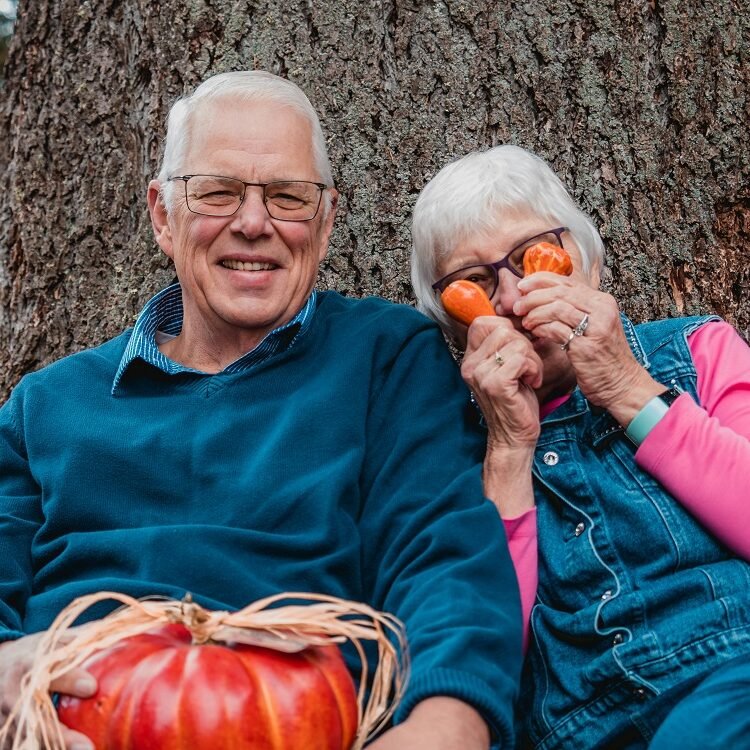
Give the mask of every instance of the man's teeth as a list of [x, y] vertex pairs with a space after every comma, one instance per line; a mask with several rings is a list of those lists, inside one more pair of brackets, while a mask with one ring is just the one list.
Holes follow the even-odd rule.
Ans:
[[223, 260], [222, 265], [227, 268], [234, 270], [249, 271], [256, 271], [271, 270], [275, 268], [275, 264], [264, 262], [244, 262], [236, 260]]

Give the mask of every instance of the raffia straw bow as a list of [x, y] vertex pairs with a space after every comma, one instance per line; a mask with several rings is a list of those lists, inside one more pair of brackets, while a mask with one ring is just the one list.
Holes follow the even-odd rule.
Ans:
[[[125, 638], [141, 634], [166, 623], [181, 623], [191, 632], [194, 644], [210, 641], [249, 643], [288, 652], [298, 651], [308, 646], [350, 642], [358, 653], [362, 668], [358, 694], [358, 732], [351, 750], [361, 750], [366, 741], [382, 731], [403, 696], [409, 672], [409, 657], [404, 626], [397, 618], [359, 603], [324, 595], [289, 592], [261, 599], [236, 612], [206, 610], [187, 598], [182, 601], [152, 598], [140, 600], [119, 593], [100, 592], [77, 598], [61, 612], [40, 640], [31, 670], [23, 677], [19, 699], [0, 730], [0, 748], [11, 750], [65, 750], [61, 728], [50, 694], [50, 684], [68, 671], [81, 665], [94, 653], [112, 646]], [[71, 629], [72, 623], [89, 607], [109, 598], [125, 605], [105, 617]], [[378, 661], [373, 677], [369, 699], [364, 703], [368, 680], [368, 665], [363, 644], [366, 640], [377, 643]], [[285, 600], [298, 600], [306, 603], [272, 606]]]

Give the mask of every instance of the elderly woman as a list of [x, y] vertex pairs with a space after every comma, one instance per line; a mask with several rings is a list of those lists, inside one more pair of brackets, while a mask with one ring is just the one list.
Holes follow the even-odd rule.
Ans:
[[[672, 319], [636, 325], [621, 313], [614, 298], [598, 289], [603, 257], [602, 240], [590, 220], [575, 205], [561, 182], [542, 160], [516, 146], [500, 146], [450, 163], [425, 187], [414, 208], [412, 276], [419, 304], [465, 351], [461, 369], [487, 425], [485, 486], [505, 521], [528, 621], [527, 658], [519, 717], [527, 746], [549, 750], [563, 748], [750, 748], [750, 507], [747, 478], [750, 467], [750, 350], [730, 325], [712, 316]], [[457, 279], [471, 279], [484, 287], [498, 316], [479, 316], [468, 329], [448, 317], [441, 304], [441, 291]], [[569, 277], [541, 271], [524, 276], [523, 253], [540, 240], [566, 248], [575, 269]]]

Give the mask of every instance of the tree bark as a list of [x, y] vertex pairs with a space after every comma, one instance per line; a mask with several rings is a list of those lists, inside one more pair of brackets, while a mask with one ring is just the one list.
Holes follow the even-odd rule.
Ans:
[[306, 91], [321, 115], [343, 204], [319, 284], [354, 295], [376, 294], [409, 303], [409, 216], [420, 189], [444, 163], [471, 150], [505, 142], [521, 144], [549, 161], [603, 233], [609, 255], [603, 283], [636, 320], [715, 310], [750, 337], [750, 153], [746, 144], [750, 111], [750, 0], [534, 0], [371, 1], [331, 0], [22, 0], [0, 100], [0, 347], [2, 395], [27, 371], [110, 337], [132, 323], [143, 302], [172, 278], [172, 271], [152, 239], [144, 192], [157, 167], [165, 117], [173, 100], [213, 72], [261, 67], [292, 79]]

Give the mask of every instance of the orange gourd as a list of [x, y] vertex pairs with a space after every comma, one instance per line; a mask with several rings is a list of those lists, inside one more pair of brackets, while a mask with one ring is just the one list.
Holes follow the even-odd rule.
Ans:
[[305, 747], [323, 750], [350, 750], [357, 730], [357, 701], [355, 687], [336, 645], [309, 647], [298, 653], [285, 653], [252, 645], [192, 644], [189, 631], [182, 624], [171, 624], [125, 640], [95, 655], [83, 666], [98, 679], [99, 689], [93, 698], [81, 699], [65, 696], [60, 699], [59, 716], [64, 724], [91, 737], [97, 750], [144, 750], [148, 748], [168, 748], [172, 750], [216, 750], [229, 747], [239, 750], [298, 750]]
[[[404, 626], [394, 617], [363, 604], [317, 593], [279, 593], [251, 603], [239, 611], [208, 611], [193, 601], [189, 594], [181, 601], [161, 597], [138, 600], [121, 593], [104, 591], [79, 597], [62, 610], [45, 634], [33, 666], [22, 682], [19, 696], [0, 727], [0, 747], [10, 750], [66, 750], [61, 722], [91, 737], [98, 750], [359, 750], [387, 725], [404, 693], [409, 669], [408, 648]], [[98, 690], [90, 699], [62, 696], [56, 709], [50, 690], [57, 677], [81, 665], [97, 679]], [[361, 659], [361, 683], [357, 691], [337, 644], [348, 641]], [[72, 631], [71, 625], [90, 608], [109, 599], [125, 605]], [[377, 650], [377, 668], [370, 680], [365, 642]]]
[[441, 294], [441, 299], [444, 309], [452, 318], [465, 325], [470, 325], [476, 317], [488, 315], [492, 316], [496, 315], [494, 308], [485, 291], [476, 283], [466, 280], [457, 280], [448, 285]]
[[540, 271], [546, 271], [564, 275], [570, 275], [574, 269], [569, 255], [563, 248], [548, 242], [540, 242], [527, 249], [523, 257], [524, 274], [528, 275]]

